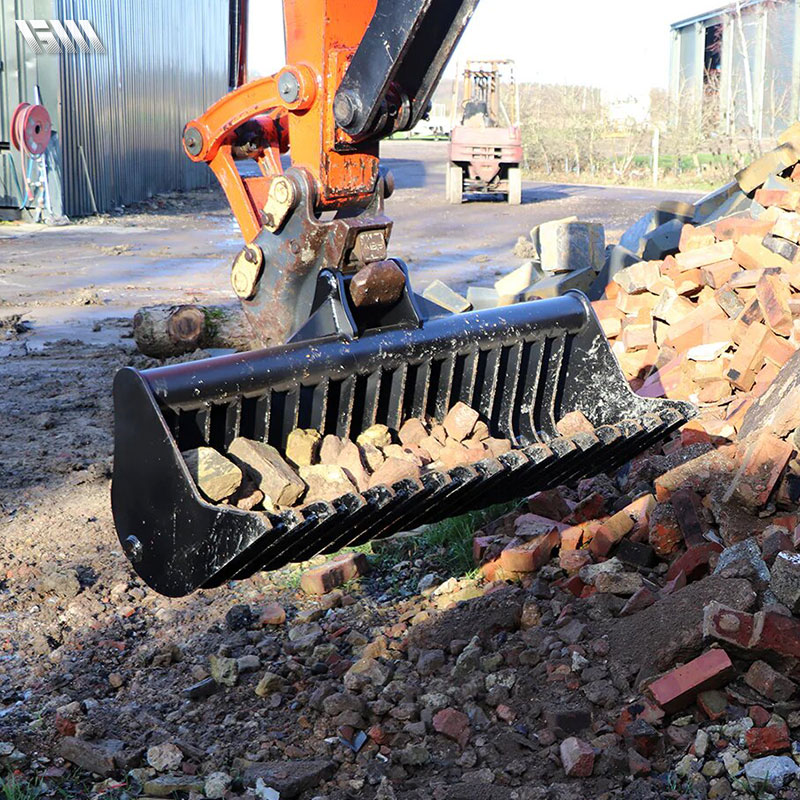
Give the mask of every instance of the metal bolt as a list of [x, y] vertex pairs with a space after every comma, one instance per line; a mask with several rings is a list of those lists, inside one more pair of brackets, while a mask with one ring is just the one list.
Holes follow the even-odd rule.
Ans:
[[282, 204], [288, 203], [290, 196], [289, 188], [285, 178], [276, 178], [274, 180], [272, 190], [276, 201]]
[[143, 559], [143, 546], [139, 539], [135, 536], [131, 535], [126, 538], [123, 542], [123, 547], [131, 562], [138, 563]]
[[183, 134], [184, 144], [188, 152], [192, 155], [197, 155], [201, 152], [203, 144], [203, 139], [201, 133], [195, 128], [188, 128]]
[[300, 86], [297, 77], [292, 73], [287, 71], [281, 74], [278, 80], [278, 90], [281, 97], [286, 103], [293, 103], [297, 101], [300, 95]]
[[333, 107], [334, 115], [336, 121], [340, 126], [345, 127], [349, 125], [354, 121], [357, 110], [357, 102], [352, 92], [348, 90], [341, 90], [335, 95]]

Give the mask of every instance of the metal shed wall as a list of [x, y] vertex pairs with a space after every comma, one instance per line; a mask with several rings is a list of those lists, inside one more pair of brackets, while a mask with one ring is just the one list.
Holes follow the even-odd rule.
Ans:
[[71, 215], [91, 214], [90, 194], [79, 152], [83, 147], [98, 208], [102, 211], [145, 198], [159, 192], [209, 186], [214, 178], [207, 166], [194, 164], [182, 153], [181, 136], [184, 124], [226, 93], [228, 86], [228, 2], [221, 0], [56, 0], [59, 18], [90, 20], [106, 48], [106, 53], [60, 57], [60, 129], [66, 214]]
[[[2, 63], [0, 74], [0, 142], [8, 143], [11, 115], [20, 102], [35, 102], [35, 87], [39, 86], [42, 101], [53, 119], [57, 119], [58, 109], [59, 75], [57, 58], [51, 56], [47, 58], [37, 57], [26, 45], [18, 34], [15, 20], [20, 19], [48, 19], [53, 17], [53, 0], [4, 0], [0, 5], [0, 59]], [[19, 206], [21, 199], [21, 184], [20, 165], [17, 151], [0, 149], [0, 205], [15, 208]]]
[[[710, 25], [723, 23], [721, 82], [719, 90], [720, 126], [730, 133], [746, 131], [749, 127], [749, 120], [746, 78], [748, 63], [752, 82], [752, 100], [754, 123], [757, 136], [774, 136], [800, 116], [800, 0], [751, 0], [742, 4], [742, 27], [746, 43], [743, 48], [736, 17], [729, 6], [673, 26], [674, 44], [671, 89], [678, 119], [678, 109], [685, 104], [687, 83], [697, 91], [698, 79], [697, 67], [700, 63], [699, 81], [702, 87], [705, 31]], [[707, 91], [704, 95], [704, 103], [716, 102]]]

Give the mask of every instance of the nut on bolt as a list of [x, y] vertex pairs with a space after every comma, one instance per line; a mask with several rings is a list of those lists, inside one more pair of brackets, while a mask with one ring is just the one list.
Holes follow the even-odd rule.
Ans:
[[293, 103], [297, 101], [300, 95], [300, 85], [296, 76], [291, 71], [285, 71], [278, 77], [278, 91], [282, 99], [287, 103]]
[[263, 208], [262, 223], [269, 232], [275, 232], [283, 225], [296, 202], [297, 192], [294, 183], [284, 175], [278, 175], [271, 180], [267, 200]]
[[185, 129], [183, 136], [184, 145], [188, 153], [195, 156], [201, 152], [203, 145], [203, 137], [199, 130], [193, 127]]
[[249, 244], [237, 255], [232, 266], [231, 281], [234, 291], [239, 298], [247, 300], [252, 299], [256, 292], [263, 265], [263, 253], [259, 246]]

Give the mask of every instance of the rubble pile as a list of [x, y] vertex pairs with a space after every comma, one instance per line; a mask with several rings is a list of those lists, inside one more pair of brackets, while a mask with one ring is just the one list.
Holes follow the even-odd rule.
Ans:
[[358, 435], [356, 441], [331, 435], [323, 436], [315, 429], [295, 429], [289, 434], [284, 453], [269, 444], [241, 437], [235, 438], [224, 455], [211, 447], [201, 447], [182, 453], [189, 471], [203, 495], [212, 502], [227, 502], [243, 510], [262, 510], [270, 512], [320, 501], [331, 501], [348, 493], [361, 492], [377, 486], [388, 486], [405, 479], [418, 479], [425, 470], [445, 470], [474, 463], [509, 451], [512, 446], [510, 440], [493, 437], [479, 412], [459, 401], [449, 411], [440, 424], [412, 417], [395, 432], [382, 424], [374, 424]]
[[715, 437], [734, 438], [754, 400], [766, 392], [781, 368], [800, 347], [800, 188], [800, 165], [795, 164], [800, 146], [800, 126], [795, 126], [782, 136], [783, 144], [739, 173], [735, 181], [696, 204], [692, 218], [680, 214], [642, 234], [644, 227], [658, 221], [652, 214], [622, 238], [632, 250], [617, 248], [614, 255], [618, 262], [637, 260], [616, 271], [604, 297], [593, 304], [625, 374], [634, 389], [643, 396], [685, 399], [700, 406], [702, 413], [696, 426]]

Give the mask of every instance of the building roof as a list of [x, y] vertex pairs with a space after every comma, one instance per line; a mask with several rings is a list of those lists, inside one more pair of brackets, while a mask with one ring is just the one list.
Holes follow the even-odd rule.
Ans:
[[[731, 12], [733, 7], [733, 2], [726, 5], [715, 9], [671, 24], [671, 29], [676, 30]], [[766, 2], [764, 0], [742, 0], [741, 7], [743, 9]]]

